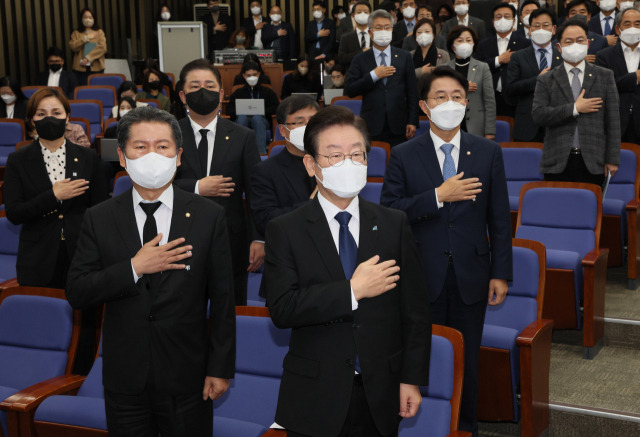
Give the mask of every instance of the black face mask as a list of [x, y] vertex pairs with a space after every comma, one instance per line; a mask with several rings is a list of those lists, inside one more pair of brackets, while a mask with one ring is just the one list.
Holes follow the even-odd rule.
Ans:
[[449, 18], [450, 20], [450, 16], [446, 14], [442, 14], [444, 15], [440, 15], [439, 18], [440, 22], [444, 22], [448, 20]]
[[214, 14], [218, 12], [219, 10], [219, 6], [213, 6], [208, 8], [210, 12]]
[[208, 115], [218, 108], [220, 101], [220, 93], [216, 91], [211, 91], [205, 88], [201, 88], [197, 91], [186, 94], [186, 102], [190, 110], [192, 110], [196, 113], [202, 115]]
[[65, 132], [66, 126], [66, 118], [59, 118], [51, 116], [47, 116], [40, 120], [33, 122], [37, 132], [38, 136], [46, 140], [53, 141], [57, 140], [63, 137]]
[[153, 82], [149, 82], [149, 88], [152, 90], [161, 90], [162, 88], [162, 83], [159, 81], [151, 81]]
[[49, 64], [49, 66], [50, 70], [54, 72], [54, 73], [58, 71], [62, 68], [62, 64], [58, 63], [53, 63], [55, 64]]

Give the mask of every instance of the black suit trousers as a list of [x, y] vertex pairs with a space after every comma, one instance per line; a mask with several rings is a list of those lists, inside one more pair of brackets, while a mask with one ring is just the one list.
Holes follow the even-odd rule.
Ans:
[[477, 437], [478, 371], [478, 362], [487, 303], [487, 299], [468, 305], [463, 302], [458, 285], [453, 263], [449, 262], [448, 268], [443, 289], [437, 299], [431, 303], [432, 323], [451, 327], [461, 332], [464, 339], [464, 379], [459, 426], [460, 430], [472, 432]]

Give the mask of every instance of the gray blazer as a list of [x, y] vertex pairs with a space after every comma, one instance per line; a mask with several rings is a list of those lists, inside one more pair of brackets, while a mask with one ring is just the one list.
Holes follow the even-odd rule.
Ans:
[[[467, 132], [472, 134], [481, 136], [488, 135], [495, 135], [496, 131], [496, 104], [492, 78], [489, 66], [484, 62], [478, 60], [472, 57], [470, 62], [467, 79], [477, 84], [477, 90], [468, 94], [468, 102], [466, 114], [466, 124]], [[455, 69], [455, 58], [448, 63], [451, 68]]]
[[603, 106], [598, 112], [573, 116], [574, 100], [568, 76], [563, 64], [538, 77], [533, 102], [532, 111], [533, 121], [538, 125], [546, 127], [541, 167], [541, 173], [560, 173], [565, 169], [572, 145], [577, 122], [580, 146], [587, 169], [593, 174], [604, 174], [604, 163], [619, 165], [621, 136], [619, 114], [619, 99], [612, 70], [586, 63], [582, 86], [586, 98], [599, 97], [603, 99]]

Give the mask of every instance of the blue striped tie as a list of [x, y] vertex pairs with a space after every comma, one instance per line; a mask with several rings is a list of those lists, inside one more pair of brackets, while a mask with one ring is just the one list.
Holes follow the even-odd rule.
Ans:
[[453, 148], [453, 144], [446, 143], [440, 146], [441, 150], [445, 153], [445, 158], [443, 166], [443, 180], [445, 181], [456, 174], [456, 170], [454, 161], [451, 152]]
[[548, 65], [546, 57], [546, 50], [544, 49], [538, 49], [538, 51], [540, 55], [540, 72], [548, 67]]
[[[380, 62], [380, 66], [387, 66], [385, 59], [386, 58], [386, 54], [383, 52], [380, 53], [380, 57], [381, 61]], [[383, 78], [385, 79], [382, 79], [384, 85], [386, 85], [387, 81], [387, 78]]]

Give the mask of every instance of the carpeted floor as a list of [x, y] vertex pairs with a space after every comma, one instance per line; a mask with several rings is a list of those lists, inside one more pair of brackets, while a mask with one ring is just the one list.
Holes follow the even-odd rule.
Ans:
[[605, 316], [626, 319], [640, 320], [640, 289], [634, 290], [628, 290], [626, 287], [626, 266], [624, 267], [612, 268], [608, 269], [607, 278], [605, 308]]

